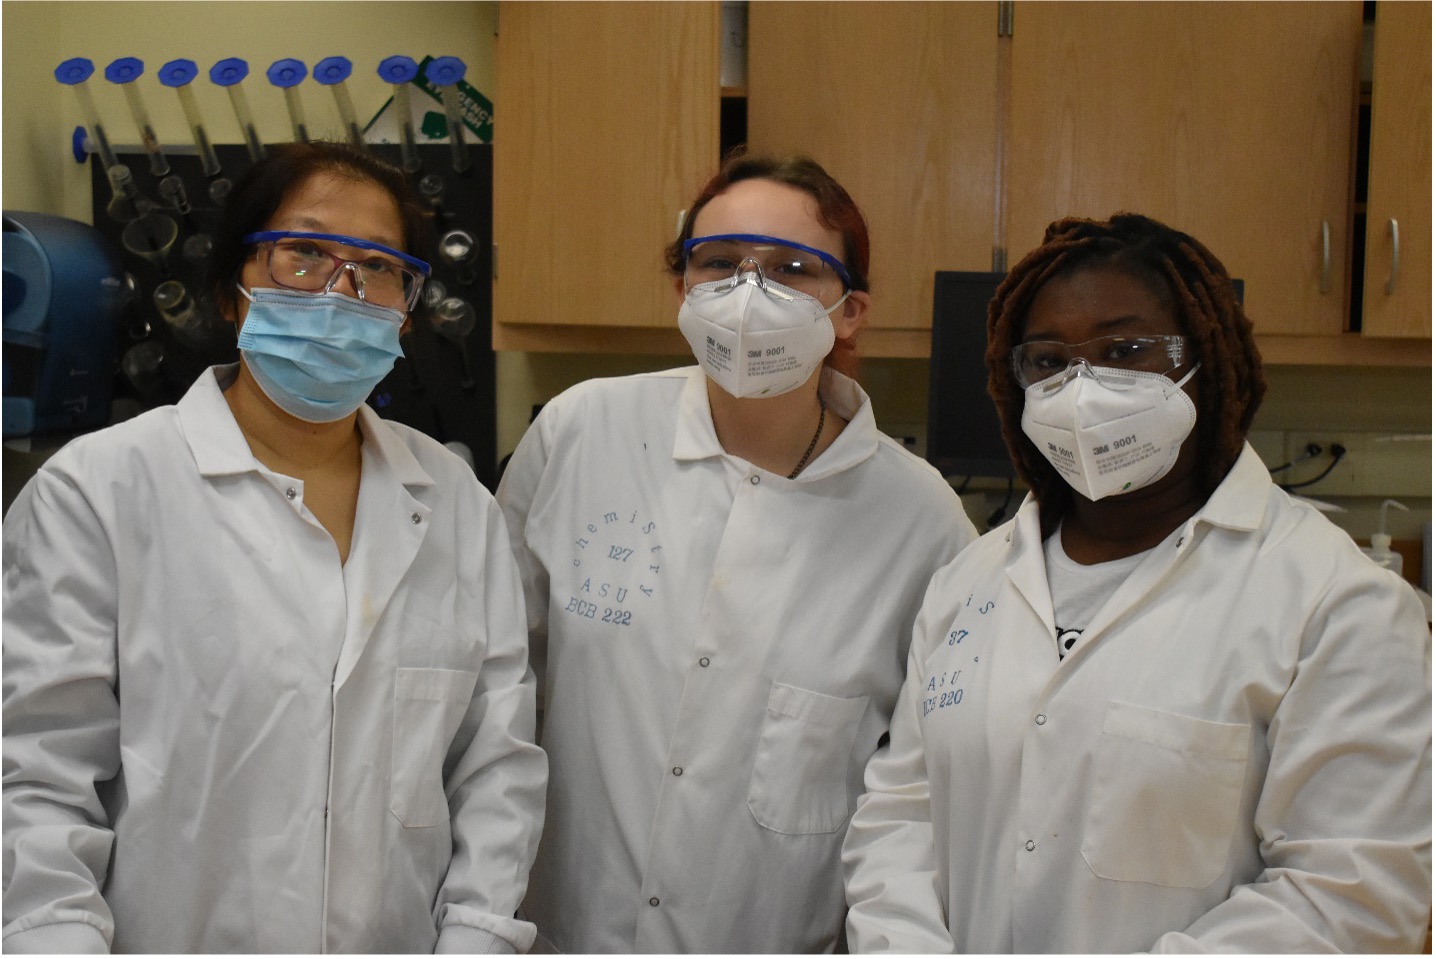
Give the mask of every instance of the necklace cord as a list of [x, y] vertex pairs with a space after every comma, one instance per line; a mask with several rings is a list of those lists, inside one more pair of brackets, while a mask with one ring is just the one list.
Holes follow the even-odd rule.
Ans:
[[796, 478], [807, 464], [814, 451], [822, 433], [825, 423], [826, 405], [820, 394], [818, 400], [820, 408], [820, 415], [817, 428], [804, 454], [787, 478], [791, 480]]

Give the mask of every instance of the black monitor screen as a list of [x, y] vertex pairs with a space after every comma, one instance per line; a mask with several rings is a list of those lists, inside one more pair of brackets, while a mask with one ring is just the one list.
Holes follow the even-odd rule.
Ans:
[[987, 392], [988, 375], [985, 360], [987, 307], [1003, 277], [1004, 273], [941, 271], [936, 272], [930, 365], [927, 442], [926, 457], [946, 477], [1012, 477], [1014, 473], [993, 403]]

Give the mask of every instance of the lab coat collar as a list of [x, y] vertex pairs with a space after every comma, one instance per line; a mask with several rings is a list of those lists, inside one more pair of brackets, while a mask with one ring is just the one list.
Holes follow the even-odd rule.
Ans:
[[1192, 522], [1202, 522], [1239, 531], [1250, 531], [1260, 528], [1268, 506], [1270, 490], [1273, 484], [1268, 470], [1250, 443], [1245, 443], [1237, 460], [1221, 483], [1194, 517]]
[[[847, 470], [872, 456], [878, 445], [878, 434], [869, 397], [855, 381], [828, 367], [823, 367], [818, 389], [828, 409], [849, 421], [842, 433], [793, 483], [809, 482]], [[687, 368], [687, 379], [681, 392], [673, 452], [675, 460], [695, 460], [724, 456], [725, 452], [717, 438], [708, 398], [706, 376], [698, 366]]]
[[[201, 475], [214, 476], [244, 473], [261, 469], [223, 396], [223, 390], [233, 383], [238, 371], [238, 363], [211, 367], [202, 373], [176, 406], [182, 430]], [[365, 444], [399, 482], [407, 486], [429, 486], [435, 483], [409, 449], [393, 431], [383, 427], [377, 414], [365, 404], [359, 408], [358, 424]]]
[[177, 404], [177, 411], [181, 429], [202, 476], [217, 476], [250, 472], [260, 468], [223, 395], [223, 390], [235, 381], [238, 370], [238, 363], [210, 367], [201, 374]]

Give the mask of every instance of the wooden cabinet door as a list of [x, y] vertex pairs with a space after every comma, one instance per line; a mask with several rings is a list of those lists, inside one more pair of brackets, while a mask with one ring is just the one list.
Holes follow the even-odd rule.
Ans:
[[[496, 348], [548, 349], [525, 325], [671, 328], [675, 343], [678, 301], [662, 262], [662, 249], [675, 237], [679, 213], [716, 168], [719, 160], [719, 6], [716, 2], [500, 3], [497, 48], [498, 111], [494, 169], [494, 342]], [[569, 348], [597, 347], [596, 337], [566, 339]]]
[[1338, 334], [1345, 328], [1353, 118], [1361, 29], [1359, 2], [1227, 3], [1022, 3], [1016, 4], [1013, 46], [1012, 123], [1009, 193], [1009, 263], [1040, 243], [1045, 225], [1066, 214], [1103, 219], [1120, 210], [1144, 213], [1191, 234], [1208, 246], [1245, 285], [1245, 305], [1260, 334]]
[[[1367, 336], [1431, 337], [1431, 4], [1423, 2], [1382, 2], [1377, 4], [1373, 68], [1372, 115], [1362, 333]], [[1399, 258], [1394, 240], [1399, 235]]]
[[871, 239], [872, 327], [858, 340], [863, 354], [924, 356], [928, 354], [935, 270], [989, 270], [994, 222], [993, 156], [997, 3], [823, 2], [762, 2], [749, 5], [748, 140], [752, 150], [769, 153], [803, 152], [815, 158], [849, 191], [867, 216]]

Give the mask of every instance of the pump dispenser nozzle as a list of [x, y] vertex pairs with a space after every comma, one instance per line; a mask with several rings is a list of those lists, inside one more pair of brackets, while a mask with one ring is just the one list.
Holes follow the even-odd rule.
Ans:
[[1393, 499], [1386, 499], [1380, 507], [1378, 529], [1372, 534], [1370, 547], [1362, 551], [1379, 565], [1400, 574], [1402, 570], [1403, 560], [1401, 554], [1391, 550], [1392, 539], [1387, 530], [1387, 507], [1395, 507], [1405, 512], [1410, 509], [1400, 502]]

